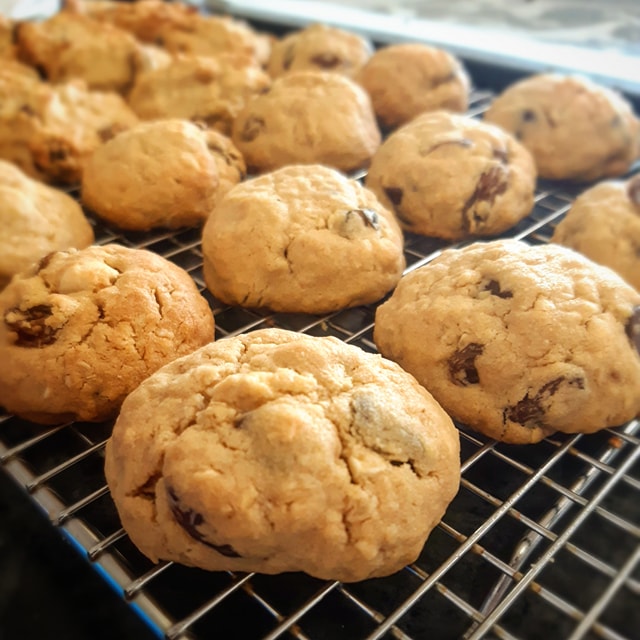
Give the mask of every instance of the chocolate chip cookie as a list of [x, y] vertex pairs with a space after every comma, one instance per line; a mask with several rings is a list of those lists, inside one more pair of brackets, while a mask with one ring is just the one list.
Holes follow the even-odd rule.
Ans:
[[414, 379], [394, 363], [333, 338], [318, 338], [274, 328], [220, 340], [170, 364], [142, 383], [124, 402], [106, 449], [106, 477], [124, 528], [135, 545], [153, 561], [170, 560], [208, 570], [273, 573], [303, 571], [318, 578], [351, 581], [391, 574], [416, 559], [430, 533], [457, 492], [460, 474], [459, 435], [447, 415]]
[[470, 85], [470, 79], [462, 63], [453, 55], [441, 49], [418, 43], [402, 43], [379, 48], [366, 63], [356, 77], [356, 81], [363, 86], [370, 96], [381, 127], [386, 130], [394, 129], [425, 112], [442, 109], [454, 112], [465, 112], [468, 108]]
[[381, 205], [370, 191], [336, 171], [320, 165], [293, 165], [249, 180], [234, 187], [217, 203], [206, 222], [202, 236], [203, 267], [207, 288], [220, 300], [229, 304], [250, 307], [264, 307], [278, 311], [318, 314], [377, 301], [393, 288], [400, 278], [405, 265], [402, 234], [392, 214]]
[[500, 240], [447, 250], [432, 262], [404, 276], [389, 300], [377, 309], [373, 339], [382, 354], [395, 361], [417, 378], [453, 418], [491, 437], [510, 443], [534, 443], [555, 431], [588, 433], [625, 423], [640, 414], [640, 294], [614, 272], [591, 261], [570, 249], [555, 244], [534, 246], [515, 240]]
[[578, 251], [597, 263], [610, 267], [640, 291], [640, 175], [626, 181], [613, 180], [602, 182], [586, 190], [575, 200], [566, 216], [557, 226], [552, 237], [553, 241]]
[[543, 178], [588, 181], [623, 175], [640, 154], [640, 124], [629, 103], [619, 93], [581, 77], [556, 74], [537, 74], [513, 84], [497, 97], [485, 115], [485, 120], [498, 125], [516, 136], [535, 158], [538, 174]]
[[371, 55], [373, 51], [372, 44], [366, 39], [355, 33], [322, 24], [314, 24], [290, 33], [273, 43], [269, 60], [266, 69], [273, 78], [292, 71], [309, 70], [334, 71], [350, 77], [355, 76]]
[[0, 403], [7, 411], [37, 423], [52, 424], [70, 421], [101, 421], [114, 416], [128, 393], [159, 367], [213, 340], [214, 324], [212, 312], [187, 272], [155, 253], [114, 245], [56, 252], [48, 255], [31, 269], [15, 276], [0, 294], [0, 347], [3, 365], [0, 369]]
[[345, 172], [355, 171], [367, 166], [373, 154], [380, 144], [381, 138], [369, 97], [363, 89], [350, 79], [337, 73], [314, 71], [299, 71], [286, 74], [274, 80], [271, 90], [250, 100], [240, 112], [233, 124], [232, 139], [243, 155], [249, 169], [257, 173], [273, 170], [289, 164], [323, 164]]
[[137, 78], [128, 99], [130, 105], [141, 119], [182, 118], [202, 123], [227, 135], [231, 132], [232, 123], [250, 97], [268, 90], [271, 78], [255, 64], [247, 64], [245, 60], [230, 56], [216, 58], [192, 55], [179, 55], [171, 63], [161, 68], [142, 73]]
[[452, 240], [476, 236], [494, 235], [507, 230], [527, 215], [533, 207], [536, 178], [534, 163], [528, 151], [509, 134], [496, 127], [470, 117], [441, 111], [424, 114], [392, 133], [373, 155], [366, 182], [383, 204], [394, 211], [403, 228], [414, 233]]
[[64, 192], [47, 186], [28, 177], [13, 164], [0, 160], [0, 227], [3, 231], [0, 235], [0, 289], [6, 285], [13, 275], [26, 269], [52, 251], [71, 248], [84, 248], [94, 241], [93, 229], [77, 202]]
[[240, 154], [223, 135], [209, 131], [185, 120], [169, 119], [141, 123], [118, 135], [97, 149], [86, 164], [82, 180], [82, 201], [88, 208], [107, 221], [121, 228], [133, 230], [147, 230], [159, 227], [173, 228], [198, 225], [205, 220], [221, 190], [227, 190], [242, 177], [244, 168]]

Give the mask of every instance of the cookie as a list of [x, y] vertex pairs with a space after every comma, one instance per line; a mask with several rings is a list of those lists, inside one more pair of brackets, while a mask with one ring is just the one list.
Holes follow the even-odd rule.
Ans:
[[232, 139], [243, 155], [250, 170], [256, 172], [270, 171], [289, 164], [322, 164], [347, 172], [365, 167], [380, 144], [381, 137], [369, 98], [365, 91], [350, 79], [333, 72], [300, 71], [289, 73], [274, 80], [271, 90], [250, 100], [239, 113], [233, 125]]
[[640, 294], [613, 272], [564, 247], [555, 244], [534, 246], [513, 239], [471, 244], [463, 249], [447, 249], [437, 259], [403, 277], [390, 299], [377, 309], [373, 337], [380, 352], [414, 375], [453, 418], [497, 440], [518, 444], [533, 443], [556, 431], [590, 433], [627, 422], [640, 413]]
[[176, 57], [168, 66], [139, 74], [127, 101], [140, 118], [147, 120], [163, 118], [182, 118], [204, 123], [226, 135], [230, 134], [233, 121], [250, 97], [267, 90], [270, 85], [270, 78], [262, 69], [241, 59], [230, 57], [215, 58], [203, 56], [183, 55]]
[[137, 117], [117, 93], [89, 91], [83, 82], [76, 81], [53, 86], [20, 74], [12, 74], [0, 71], [0, 157], [16, 164], [30, 176], [46, 182], [62, 184], [76, 184], [80, 181], [84, 164], [94, 150], [118, 132], [124, 130], [138, 121]]
[[394, 573], [416, 559], [430, 533], [457, 492], [460, 474], [459, 437], [450, 419], [424, 389], [397, 365], [333, 338], [318, 338], [274, 328], [220, 340], [168, 365], [140, 385], [125, 401], [106, 449], [106, 477], [124, 528], [135, 545], [153, 561], [170, 560], [208, 570], [277, 573], [300, 570], [322, 579], [352, 581]]
[[15, 60], [17, 57], [17, 52], [15, 44], [15, 35], [16, 23], [8, 18], [0, 14], [0, 58], [3, 67], [7, 60]]
[[400, 278], [405, 265], [402, 234], [392, 214], [382, 206], [371, 192], [334, 170], [318, 165], [294, 165], [254, 178], [232, 188], [214, 208], [202, 231], [203, 268], [207, 288], [220, 300], [229, 304], [250, 307], [264, 307], [277, 311], [319, 314], [377, 301], [393, 288]]
[[77, 78], [84, 80], [88, 87], [95, 90], [125, 92], [131, 87], [141, 65], [141, 46], [131, 34], [105, 23], [101, 23], [83, 15], [66, 12], [60, 12], [45, 20], [20, 23], [17, 33], [17, 43], [20, 59], [36, 67], [49, 82], [62, 82]]
[[93, 243], [94, 239], [93, 229], [76, 201], [64, 192], [47, 186], [29, 178], [13, 164], [0, 160], [0, 226], [3, 230], [0, 236], [0, 289], [4, 287], [14, 274], [25, 270], [46, 255], [54, 251], [71, 248], [83, 248]]
[[392, 133], [374, 154], [365, 183], [377, 196], [384, 205], [394, 211], [403, 228], [414, 233], [452, 240], [497, 234], [510, 228], [527, 215], [533, 207], [536, 178], [535, 166], [529, 152], [509, 134], [496, 127], [470, 117], [441, 111], [424, 114]]
[[52, 424], [68, 421], [102, 421], [116, 414], [123, 400], [138, 384], [161, 366], [214, 340], [214, 320], [210, 309], [187, 272], [153, 252], [114, 245], [51, 253], [32, 269], [15, 276], [0, 294], [0, 347], [4, 363], [0, 371], [0, 404], [8, 411], [37, 423]]
[[370, 95], [373, 107], [381, 127], [386, 130], [394, 129], [408, 122], [422, 113], [441, 109], [456, 112], [464, 112], [468, 109], [470, 86], [470, 79], [462, 63], [453, 55], [441, 49], [418, 43], [404, 43], [385, 46], [374, 53], [356, 76], [356, 80]]
[[588, 189], [576, 198], [566, 216], [557, 226], [552, 237], [553, 241], [578, 251], [592, 260], [614, 270], [640, 292], [640, 175], [627, 181], [614, 180], [602, 182]]
[[623, 175], [640, 154], [640, 124], [629, 103], [619, 93], [581, 77], [556, 74], [538, 74], [526, 78], [510, 86], [494, 100], [484, 117], [486, 121], [496, 124], [516, 136], [533, 155], [536, 162], [538, 173], [543, 178], [583, 182]]
[[266, 69], [273, 78], [277, 77], [289, 72], [305, 70], [334, 71], [350, 77], [355, 76], [371, 55], [373, 51], [372, 43], [358, 34], [322, 24], [313, 24], [297, 31], [290, 33], [281, 39], [274, 42], [271, 48], [271, 52]]
[[[242, 163], [239, 151], [234, 153], [240, 166], [234, 166], [233, 150], [229, 140], [225, 156], [223, 136], [203, 129], [186, 120], [172, 119], [141, 123], [118, 135], [97, 149], [86, 164], [82, 179], [82, 203], [103, 219], [120, 228], [143, 231], [159, 227], [173, 228], [198, 225], [206, 219], [221, 188], [229, 190], [233, 178], [237, 182], [241, 176]], [[219, 175], [219, 166], [224, 173]]]

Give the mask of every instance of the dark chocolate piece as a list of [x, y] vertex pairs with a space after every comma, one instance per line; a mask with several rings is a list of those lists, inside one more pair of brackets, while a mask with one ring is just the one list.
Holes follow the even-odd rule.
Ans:
[[479, 375], [475, 363], [476, 358], [484, 352], [484, 345], [477, 343], [471, 343], [462, 349], [455, 352], [448, 361], [449, 375], [453, 383], [459, 386], [466, 386], [479, 383]]
[[502, 290], [499, 282], [495, 280], [491, 280], [485, 285], [484, 290], [489, 292], [493, 295], [504, 299], [508, 299], [513, 297], [513, 293], [508, 290]]
[[332, 53], [327, 52], [327, 53], [318, 54], [312, 57], [310, 60], [313, 64], [318, 66], [324, 69], [333, 69], [337, 67], [341, 64], [341, 60], [339, 57]]
[[633, 311], [626, 324], [625, 329], [626, 333], [631, 341], [637, 352], [640, 354], [640, 305], [634, 307]]
[[36, 305], [23, 311], [16, 307], [8, 310], [5, 314], [4, 321], [8, 328], [17, 334], [16, 345], [21, 347], [36, 348], [52, 344], [56, 341], [56, 337], [61, 327], [53, 327], [45, 323], [52, 315], [52, 310], [51, 305]]
[[398, 206], [401, 204], [403, 197], [403, 189], [396, 187], [385, 187], [384, 191], [386, 195], [394, 206]]

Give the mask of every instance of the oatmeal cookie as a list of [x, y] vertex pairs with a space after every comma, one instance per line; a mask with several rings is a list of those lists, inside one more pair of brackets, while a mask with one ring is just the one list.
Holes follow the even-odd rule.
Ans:
[[497, 234], [511, 227], [528, 214], [533, 207], [536, 176], [534, 163], [526, 149], [509, 134], [496, 127], [470, 117], [441, 111], [424, 114], [392, 133], [373, 156], [366, 182], [384, 205], [394, 211], [404, 229], [419, 234], [453, 240], [469, 237]]
[[556, 74], [538, 74], [524, 79], [512, 85], [496, 98], [484, 116], [486, 121], [496, 124], [516, 136], [533, 155], [536, 162], [538, 173], [542, 178], [590, 181], [624, 174], [640, 154], [640, 123], [631, 106], [623, 97], [614, 91], [581, 77]]
[[30, 270], [16, 275], [0, 294], [0, 347], [3, 365], [0, 369], [0, 404], [8, 411], [37, 423], [52, 424], [73, 420], [100, 421], [114, 416], [128, 393], [159, 367], [208, 343], [215, 336], [212, 312], [189, 275], [176, 265], [154, 253], [114, 245], [50, 253]]
[[268, 574], [300, 570], [322, 579], [353, 581], [394, 573], [417, 558], [428, 536], [457, 492], [460, 474], [459, 436], [449, 417], [420, 385], [397, 365], [333, 338], [319, 338], [273, 328], [222, 339], [168, 365], [140, 385], [125, 401], [106, 449], [106, 477], [123, 525], [135, 545], [153, 561], [170, 560], [208, 570], [255, 571]]
[[365, 167], [380, 144], [381, 138], [369, 97], [364, 90], [348, 78], [336, 73], [313, 71], [299, 71], [283, 75], [275, 80], [269, 92], [256, 96], [241, 110], [233, 124], [232, 139], [242, 153], [250, 170], [257, 172], [269, 171], [290, 164], [322, 164], [347, 172]]
[[13, 162], [29, 175], [45, 182], [65, 184], [76, 184], [80, 181], [85, 161], [97, 147], [117, 133], [137, 123], [137, 117], [117, 93], [89, 91], [81, 80], [53, 86], [20, 74], [11, 74], [6, 71], [0, 72], [0, 158]]
[[250, 97], [269, 89], [270, 77], [258, 67], [231, 56], [216, 58], [181, 54], [165, 67], [140, 74], [128, 98], [130, 105], [140, 118], [147, 120], [163, 118], [182, 118], [204, 123], [226, 135], [230, 134], [233, 121]]
[[470, 84], [470, 79], [462, 63], [453, 55], [441, 49], [418, 43], [404, 43], [387, 46], [377, 50], [364, 66], [356, 77], [356, 81], [363, 86], [371, 98], [373, 107], [381, 127], [386, 130], [394, 129], [406, 123], [422, 113], [441, 109], [456, 112], [465, 112], [468, 107]]
[[609, 266], [640, 292], [640, 174], [634, 178], [627, 181], [612, 180], [602, 182], [586, 190], [575, 200], [566, 216], [557, 226], [552, 237], [553, 241], [578, 251], [597, 263]]
[[417, 378], [452, 417], [491, 437], [510, 443], [533, 443], [556, 431], [589, 433], [622, 424], [640, 414], [640, 294], [613, 272], [564, 247], [555, 244], [534, 246], [515, 240], [500, 240], [447, 250], [432, 262], [404, 276], [389, 300], [377, 309], [373, 339], [382, 354], [395, 361]]
[[294, 165], [254, 178], [235, 187], [214, 207], [203, 229], [202, 245], [204, 274], [208, 289], [222, 302], [249, 307], [265, 307], [278, 311], [319, 314], [379, 300], [398, 283], [405, 265], [402, 234], [392, 214], [382, 206], [371, 192], [334, 170], [318, 165]]
[[289, 34], [273, 43], [269, 60], [266, 68], [270, 75], [274, 78], [289, 72], [304, 70], [315, 70], [334, 71], [353, 78], [370, 57], [373, 51], [372, 44], [366, 39], [355, 33], [322, 24], [314, 24]]
[[242, 167], [240, 154], [223, 135], [208, 131], [186, 120], [172, 119], [141, 123], [118, 135], [97, 149], [85, 165], [82, 180], [82, 202], [100, 217], [121, 228], [133, 230], [147, 230], [159, 227], [173, 228], [198, 225], [206, 219], [221, 188], [228, 190], [232, 180], [239, 181]]
[[0, 237], [0, 289], [4, 287], [14, 274], [25, 270], [50, 252], [71, 248], [83, 248], [93, 243], [94, 239], [93, 229], [75, 200], [60, 190], [49, 187], [28, 177], [16, 166], [10, 163], [0, 160], [0, 226], [2, 230]]

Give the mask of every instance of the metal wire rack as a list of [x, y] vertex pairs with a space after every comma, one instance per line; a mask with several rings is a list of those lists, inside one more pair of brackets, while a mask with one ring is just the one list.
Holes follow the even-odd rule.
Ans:
[[[461, 489], [415, 563], [392, 576], [353, 584], [322, 581], [299, 573], [270, 576], [227, 572], [211, 573], [166, 562], [154, 565], [137, 551], [121, 527], [103, 475], [104, 447], [113, 423], [92, 424], [72, 423], [46, 429], [0, 413], [0, 464], [47, 514], [52, 523], [159, 636], [172, 640], [180, 638], [291, 638], [311, 640], [492, 638], [506, 639], [579, 638], [615, 640], [640, 638], [640, 421], [586, 436], [557, 434], [536, 445], [515, 446], [498, 443], [460, 427], [462, 451]], [[151, 233], [124, 233], [93, 220], [98, 244], [113, 242], [157, 252], [189, 271], [214, 310], [218, 338], [272, 325], [319, 336], [335, 336], [373, 352], [372, 332], [375, 304], [321, 316], [272, 313], [222, 306], [204, 289], [199, 229]], [[571, 186], [539, 183], [533, 213], [504, 235], [537, 243], [548, 242], [554, 226], [565, 213], [578, 191]], [[405, 247], [408, 271], [428, 262], [451, 244], [407, 233]], [[493, 95], [488, 91], [474, 91], [470, 115], [481, 114]]]

